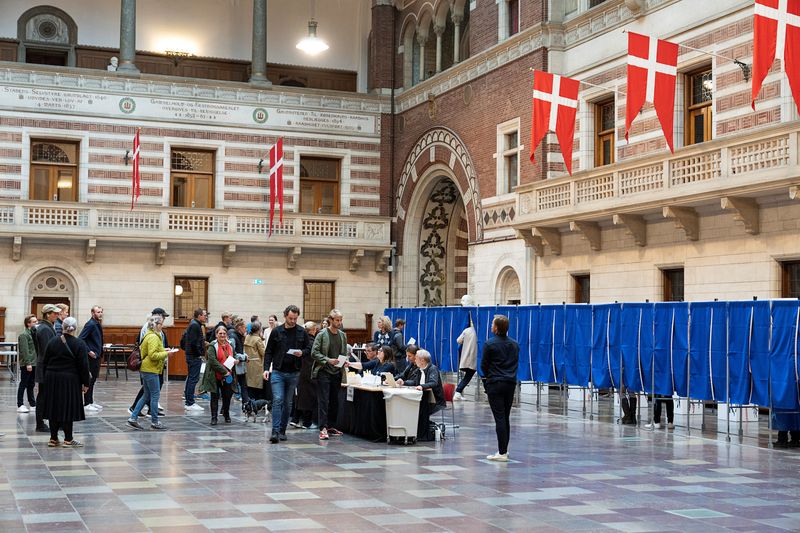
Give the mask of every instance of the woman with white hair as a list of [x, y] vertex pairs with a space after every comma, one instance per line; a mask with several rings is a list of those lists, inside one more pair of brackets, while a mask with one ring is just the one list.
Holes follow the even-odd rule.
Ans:
[[48, 446], [53, 447], [61, 446], [58, 436], [59, 429], [64, 431], [63, 447], [80, 447], [84, 445], [73, 438], [73, 422], [85, 420], [83, 395], [88, 389], [90, 378], [87, 347], [84, 341], [74, 336], [77, 329], [77, 320], [73, 317], [66, 317], [62, 323], [62, 333], [50, 340], [46, 347], [42, 365], [44, 378], [42, 385], [44, 401], [37, 408], [43, 410], [43, 418], [49, 420], [51, 437]]

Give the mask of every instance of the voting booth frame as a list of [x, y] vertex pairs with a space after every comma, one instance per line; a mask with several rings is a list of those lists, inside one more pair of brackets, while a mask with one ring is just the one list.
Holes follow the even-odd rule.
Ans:
[[[800, 368], [798, 364], [798, 331], [800, 327], [800, 300], [754, 300], [748, 301], [678, 302], [456, 307], [387, 308], [384, 313], [394, 320], [402, 318], [406, 321], [404, 337], [417, 339], [420, 346], [431, 352], [433, 361], [444, 373], [458, 373], [459, 347], [456, 341], [462, 330], [472, 324], [477, 332], [479, 369], [483, 345], [492, 336], [491, 325], [495, 315], [506, 315], [510, 322], [509, 335], [520, 344], [518, 382], [536, 388], [537, 406], [541, 403], [541, 391], [559, 385], [566, 411], [571, 390], [576, 392], [585, 414], [587, 400], [592, 403], [598, 390], [618, 390], [623, 386], [631, 393], [681, 398], [678, 407], [689, 417], [697, 404], [717, 403], [719, 421], [727, 423], [727, 439], [730, 440], [732, 423], [741, 437], [744, 424], [757, 422], [759, 406], [800, 418]], [[769, 429], [774, 427], [770, 416]]]

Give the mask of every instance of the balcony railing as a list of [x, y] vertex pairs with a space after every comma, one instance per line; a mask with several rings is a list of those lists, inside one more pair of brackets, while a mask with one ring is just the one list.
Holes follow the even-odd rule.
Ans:
[[675, 154], [662, 153], [644, 158], [578, 173], [573, 176], [527, 184], [518, 188], [516, 226], [545, 222], [560, 222], [572, 218], [589, 218], [594, 214], [611, 210], [643, 211], [665, 205], [689, 204], [725, 195], [745, 194], [756, 197], [760, 191], [773, 191], [796, 183], [800, 172], [798, 165], [798, 123], [793, 123], [753, 132], [740, 136], [731, 136], [678, 150]]
[[286, 214], [282, 225], [276, 215], [272, 236], [268, 238], [268, 215], [249, 212], [226, 213], [222, 211], [170, 208], [136, 208], [97, 206], [82, 204], [24, 201], [12, 202], [0, 202], [0, 233], [19, 235], [40, 235], [86, 237], [108, 237], [155, 241], [216, 241], [220, 243], [256, 244], [254, 237], [263, 237], [262, 244], [282, 247], [293, 246], [304, 246], [325, 248], [340, 245], [350, 248], [389, 249], [389, 219], [385, 217], [323, 216], [318, 215]]

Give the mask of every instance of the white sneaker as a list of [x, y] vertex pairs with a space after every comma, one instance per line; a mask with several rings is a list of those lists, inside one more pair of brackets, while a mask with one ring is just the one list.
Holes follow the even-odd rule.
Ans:
[[164, 410], [163, 406], [159, 403], [158, 402], [158, 407], [159, 413]]
[[659, 423], [649, 423], [644, 425], [644, 428], [649, 430], [650, 429], [661, 429], [661, 424]]
[[93, 404], [89, 404], [84, 406], [84, 411], [94, 412], [98, 412], [99, 410]]
[[30, 410], [27, 406], [23, 405], [21, 406], [19, 406], [17, 410], [18, 413], [29, 413], [30, 411]]
[[94, 406], [93, 407], [99, 410], [103, 409], [103, 406], [96, 403], [94, 403], [90, 405]]
[[200, 406], [196, 404], [193, 404], [189, 406], [185, 406], [185, 410], [187, 411], [196, 412], [202, 412], [204, 409]]
[[457, 392], [455, 392], [453, 396], [453, 401], [462, 401], [463, 399], [463, 397], [461, 393]]
[[668, 423], [667, 425], [667, 429], [670, 430], [674, 430], [675, 426], [674, 427], [674, 423]]
[[486, 457], [487, 460], [498, 462], [508, 462], [509, 458], [508, 453], [504, 454], [500, 454], [499, 452]]

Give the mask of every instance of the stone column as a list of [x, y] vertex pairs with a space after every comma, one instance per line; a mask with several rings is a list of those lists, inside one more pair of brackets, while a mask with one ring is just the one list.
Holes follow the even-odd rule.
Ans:
[[121, 0], [120, 40], [120, 59], [117, 71], [131, 73], [138, 73], [139, 71], [135, 64], [135, 53], [136, 47], [135, 43], [136, 35], [136, 0]]
[[419, 33], [416, 36], [419, 47], [419, 81], [423, 81], [426, 77], [425, 66], [425, 45], [427, 41], [427, 35]]
[[442, 68], [442, 37], [445, 29], [444, 26], [439, 26], [437, 25], [433, 27], [436, 38], [436, 61], [435, 72], [437, 73], [441, 72]]
[[460, 62], [460, 35], [461, 25], [463, 21], [463, 14], [453, 13], [451, 18], [454, 24], [454, 51], [453, 64]]
[[251, 73], [250, 82], [259, 85], [271, 85], [266, 75], [267, 57], [267, 30], [266, 26], [267, 14], [267, 0], [253, 0], [252, 52]]

